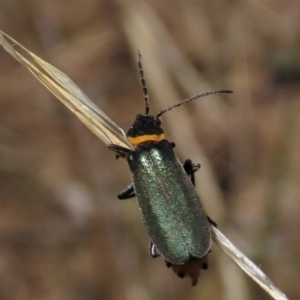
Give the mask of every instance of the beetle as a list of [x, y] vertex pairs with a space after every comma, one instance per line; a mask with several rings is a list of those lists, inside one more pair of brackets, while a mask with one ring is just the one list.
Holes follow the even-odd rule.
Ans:
[[192, 163], [188, 158], [182, 166], [174, 152], [175, 143], [166, 140], [161, 124], [160, 117], [168, 111], [192, 100], [214, 93], [231, 93], [226, 90], [209, 92], [186, 99], [171, 106], [161, 111], [155, 116], [149, 115], [150, 110], [148, 93], [141, 61], [141, 54], [137, 50], [137, 61], [143, 90], [145, 105], [145, 115], [138, 114], [134, 122], [130, 127], [127, 133], [127, 139], [135, 149], [131, 150], [120, 145], [110, 144], [109, 149], [117, 153], [117, 158], [121, 157], [126, 159], [131, 171], [133, 183], [129, 185], [117, 197], [122, 200], [136, 197], [141, 212], [142, 218], [151, 239], [150, 246], [150, 256], [155, 257], [161, 255], [166, 261], [168, 267], [172, 266], [179, 277], [188, 276], [192, 278], [192, 284], [196, 285], [200, 268], [207, 269], [206, 257], [211, 248], [211, 239], [210, 224], [216, 225], [206, 214], [194, 187], [194, 173], [200, 168], [199, 164]]

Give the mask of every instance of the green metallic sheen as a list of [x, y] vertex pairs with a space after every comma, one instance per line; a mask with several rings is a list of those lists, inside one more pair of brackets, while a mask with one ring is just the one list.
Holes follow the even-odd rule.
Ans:
[[210, 225], [206, 214], [194, 187], [174, 153], [172, 144], [165, 140], [158, 142], [153, 142], [142, 144], [129, 154], [127, 158], [132, 174], [135, 192], [144, 223], [152, 240], [160, 254], [168, 261], [174, 264], [183, 264], [193, 258], [202, 258], [208, 253], [211, 247], [211, 240]]

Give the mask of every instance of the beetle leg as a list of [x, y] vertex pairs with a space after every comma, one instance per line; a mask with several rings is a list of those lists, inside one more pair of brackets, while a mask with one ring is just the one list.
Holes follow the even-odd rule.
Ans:
[[185, 171], [189, 177], [193, 185], [195, 186], [195, 178], [194, 173], [200, 169], [200, 164], [198, 163], [191, 163], [193, 162], [189, 159], [188, 159], [184, 162], [183, 167]]
[[111, 150], [116, 152], [117, 153], [116, 158], [122, 157], [123, 158], [127, 157], [127, 155], [131, 152], [133, 151], [129, 149], [118, 145], [112, 144], [111, 144], [107, 147]]
[[122, 191], [118, 194], [118, 198], [121, 200], [124, 200], [135, 197], [134, 186], [132, 182], [131, 184], [130, 184]]
[[160, 256], [160, 255], [157, 250], [155, 244], [151, 241], [150, 240], [149, 251], [150, 255], [152, 258], [156, 258], [156, 257]]

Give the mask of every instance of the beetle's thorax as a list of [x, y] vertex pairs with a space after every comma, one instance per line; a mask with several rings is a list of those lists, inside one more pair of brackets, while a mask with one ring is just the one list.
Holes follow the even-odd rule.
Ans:
[[138, 114], [134, 122], [129, 129], [127, 133], [127, 138], [131, 144], [135, 147], [141, 144], [142, 143], [152, 141], [159, 141], [164, 139], [165, 138], [163, 129], [161, 127], [161, 121], [157, 118], [153, 116], [148, 115], [144, 115]]

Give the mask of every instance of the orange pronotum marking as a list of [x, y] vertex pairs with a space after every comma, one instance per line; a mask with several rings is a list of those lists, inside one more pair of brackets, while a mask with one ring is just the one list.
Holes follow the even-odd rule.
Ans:
[[134, 146], [138, 146], [140, 144], [144, 142], [151, 141], [160, 141], [166, 138], [164, 134], [159, 134], [161, 135], [144, 135], [136, 137], [127, 137], [129, 142]]

